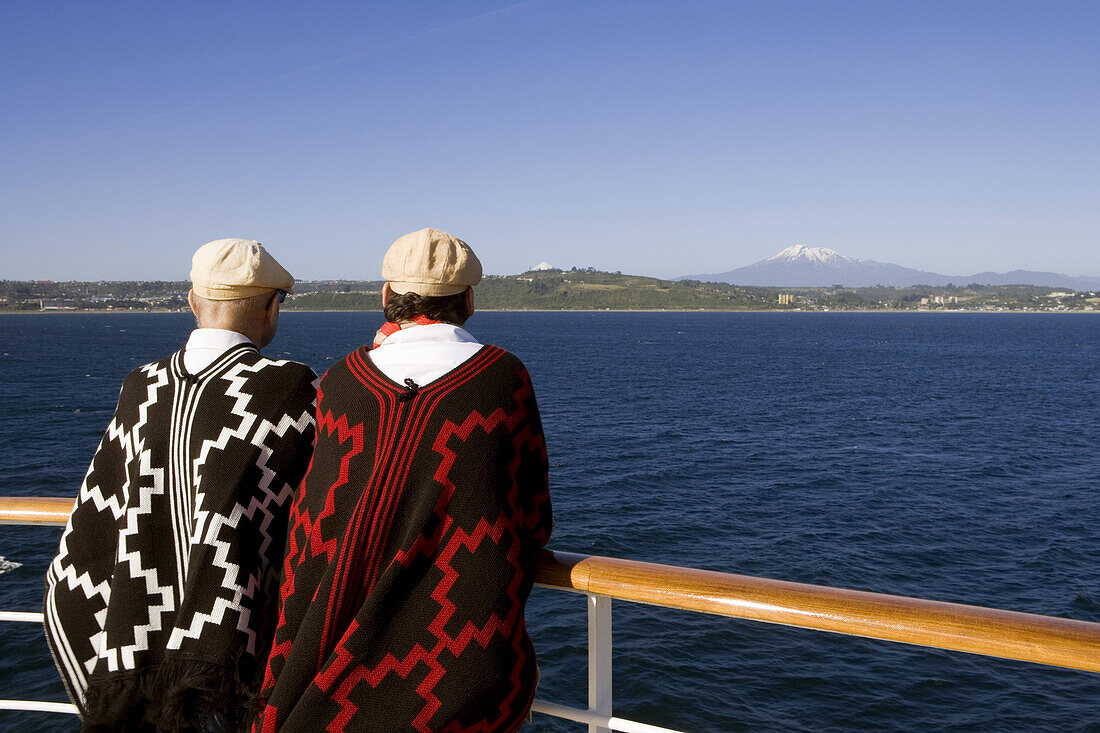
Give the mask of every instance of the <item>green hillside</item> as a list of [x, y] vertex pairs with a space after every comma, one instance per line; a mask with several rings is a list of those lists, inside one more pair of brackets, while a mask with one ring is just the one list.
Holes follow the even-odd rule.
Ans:
[[[487, 276], [475, 290], [477, 308], [500, 310], [804, 310], [820, 311], [843, 310], [1100, 311], [1100, 298], [1096, 292], [1075, 292], [1035, 286], [947, 286], [943, 287], [803, 288], [740, 287], [726, 284], [676, 281], [586, 269], [533, 271], [511, 276]], [[83, 311], [186, 311], [187, 282], [142, 281], [87, 282], [19, 281], [0, 281], [0, 311], [74, 310]], [[283, 309], [380, 311], [382, 281], [327, 280], [298, 282]]]
[[[662, 309], [756, 310], [773, 307], [776, 297], [763, 288], [741, 288], [729, 285], [688, 281], [675, 282], [646, 277], [587, 270], [554, 270], [529, 272], [513, 276], [487, 276], [475, 290], [477, 307], [484, 309], [547, 310]], [[342, 287], [329, 286], [312, 293], [313, 283], [302, 283], [301, 293], [287, 300], [286, 306], [295, 309], [327, 310], [334, 309], [376, 310], [380, 308], [381, 282], [344, 283]]]

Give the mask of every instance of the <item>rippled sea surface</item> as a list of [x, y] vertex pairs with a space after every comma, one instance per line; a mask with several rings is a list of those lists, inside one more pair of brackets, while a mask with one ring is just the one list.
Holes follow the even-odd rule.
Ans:
[[[1100, 621], [1100, 317], [1052, 315], [606, 313], [478, 313], [468, 326], [475, 335], [519, 354], [533, 375], [549, 443], [556, 526], [552, 548]], [[614, 690], [616, 715], [689, 731], [824, 730], [1100, 730], [1100, 676], [1057, 669], [616, 602], [614, 613]], [[193, 323], [184, 315], [0, 315], [0, 495], [75, 495], [127, 371], [179, 348]], [[585, 707], [585, 597], [536, 588], [527, 609], [542, 668], [541, 699]], [[303, 360], [319, 372], [373, 335], [381, 318], [371, 313], [285, 313], [278, 338], [264, 353]], [[60, 528], [0, 527], [0, 610], [39, 610], [44, 570], [56, 548]], [[0, 627], [0, 696], [64, 700], [39, 627], [4, 622]], [[75, 731], [71, 717], [0, 712], [0, 729]], [[536, 716], [531, 731], [580, 731], [584, 726]]]

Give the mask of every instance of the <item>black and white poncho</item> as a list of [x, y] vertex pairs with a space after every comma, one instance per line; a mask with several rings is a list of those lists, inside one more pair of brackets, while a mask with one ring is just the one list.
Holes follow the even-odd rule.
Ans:
[[85, 730], [176, 730], [186, 726], [188, 717], [216, 710], [245, 716], [274, 628], [279, 572], [292, 496], [309, 463], [314, 433], [315, 374], [303, 364], [266, 359], [249, 343], [231, 348], [196, 375], [185, 372], [182, 351], [129, 373], [123, 384], [116, 412], [93, 458], [48, 574], [44, 612], [47, 638], [64, 683], [82, 715]]

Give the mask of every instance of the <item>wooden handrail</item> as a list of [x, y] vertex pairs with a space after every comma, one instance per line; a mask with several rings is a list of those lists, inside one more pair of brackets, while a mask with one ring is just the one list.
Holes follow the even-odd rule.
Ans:
[[[673, 608], [965, 652], [1100, 673], [1100, 624], [974, 606], [783, 581], [613, 558], [544, 551], [539, 559], [536, 581], [541, 585]], [[72, 507], [72, 498], [0, 498], [0, 524], [64, 524]]]
[[63, 525], [67, 523], [69, 515], [74, 505], [74, 498], [46, 497], [0, 497], [0, 524]]
[[825, 631], [1096, 672], [1100, 672], [1100, 623], [1081, 621], [967, 605], [806, 584], [612, 558], [545, 551], [539, 561], [537, 580], [541, 585], [598, 594], [636, 602]]

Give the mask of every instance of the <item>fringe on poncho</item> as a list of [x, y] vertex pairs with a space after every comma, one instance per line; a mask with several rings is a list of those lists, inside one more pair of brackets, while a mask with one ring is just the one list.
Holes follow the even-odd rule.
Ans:
[[518, 358], [488, 345], [463, 364], [426, 386], [400, 385], [385, 377], [361, 348], [330, 369], [319, 386], [317, 442], [313, 462], [292, 511], [277, 630], [263, 686], [266, 705], [253, 730], [263, 733], [279, 731], [514, 731], [525, 722], [537, 681], [536, 657], [524, 623], [524, 605], [533, 583], [536, 556], [552, 530], [545, 443], [530, 378]]
[[123, 383], [116, 411], [90, 465], [56, 556], [49, 568], [44, 608], [47, 640], [65, 686], [80, 711], [85, 731], [185, 731], [194, 715], [218, 711], [242, 727], [249, 721], [274, 626], [279, 572], [292, 496], [308, 465], [314, 433], [315, 374], [303, 364], [266, 359], [249, 343], [231, 348], [198, 374], [185, 372], [181, 352], [133, 371]]

